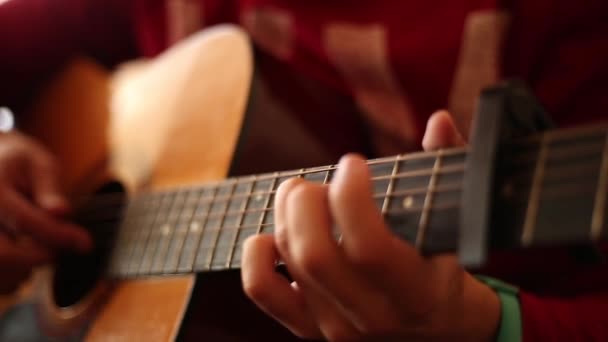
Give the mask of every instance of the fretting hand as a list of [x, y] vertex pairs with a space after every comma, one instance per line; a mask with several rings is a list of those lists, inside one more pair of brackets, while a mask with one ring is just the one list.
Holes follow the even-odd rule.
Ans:
[[[334, 341], [369, 340], [373, 341], [442, 339], [483, 341], [492, 339], [499, 323], [500, 303], [496, 293], [463, 270], [454, 255], [441, 255], [424, 258], [414, 248], [391, 233], [386, 226], [372, 198], [368, 168], [360, 157], [350, 155], [342, 159], [331, 185], [325, 186], [298, 179], [289, 180], [280, 186], [275, 201], [275, 236], [262, 235], [249, 238], [245, 244], [242, 259], [242, 279], [245, 292], [261, 309], [276, 319], [298, 336], [306, 338], [324, 338]], [[423, 143], [425, 150], [463, 144], [463, 140], [455, 130], [452, 120], [446, 112], [438, 112], [430, 119]], [[277, 260], [284, 261], [294, 282], [290, 282], [274, 270]], [[331, 228], [334, 223], [341, 229], [342, 239], [338, 244], [332, 236]]]
[[90, 249], [92, 243], [88, 235], [81, 228], [63, 221], [61, 217], [69, 211], [69, 207], [60, 189], [56, 162], [45, 149], [32, 140], [16, 132], [0, 134], [0, 293], [8, 293], [15, 289], [30, 273], [32, 268], [50, 261], [56, 250], [62, 248], [83, 251]]

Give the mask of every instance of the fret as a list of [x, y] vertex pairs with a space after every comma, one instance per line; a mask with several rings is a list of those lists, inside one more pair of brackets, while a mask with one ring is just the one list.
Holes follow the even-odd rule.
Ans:
[[183, 247], [188, 234], [190, 225], [189, 222], [178, 219], [178, 221], [174, 226], [174, 230], [170, 241], [164, 253], [164, 258], [157, 260], [153, 268], [153, 272], [160, 273], [175, 273], [177, 270], [182, 247]]
[[[388, 207], [392, 207], [392, 200], [395, 198], [402, 198], [403, 201], [407, 196], [421, 195], [424, 197], [430, 190], [426, 187], [418, 187], [409, 188], [402, 185], [398, 191], [395, 186], [389, 197], [391, 197], [391, 203]], [[462, 191], [462, 181], [460, 175], [457, 180], [450, 182], [445, 181], [443, 177], [438, 178], [437, 185], [433, 191], [435, 193], [442, 193], [449, 192]], [[374, 197], [386, 197], [386, 194], [374, 194]], [[428, 187], [428, 181], [427, 184]]]
[[267, 211], [272, 209], [267, 209], [271, 202], [273, 197], [273, 189], [275, 185], [277, 177], [265, 177], [263, 180], [256, 180], [253, 186], [253, 192], [248, 203], [248, 208], [244, 215], [241, 226], [239, 226], [239, 233], [230, 267], [235, 268], [240, 267], [243, 242], [249, 237], [255, 235], [260, 234], [263, 226], [262, 222], [265, 220]]
[[540, 150], [538, 155], [531, 188], [528, 205], [525, 216], [521, 241], [523, 246], [529, 246], [531, 245], [536, 223], [536, 215], [537, 217], [541, 188], [541, 184], [545, 170], [545, 164], [548, 152], [549, 137], [548, 135], [544, 135], [540, 142]]
[[213, 186], [204, 188], [196, 199], [195, 210], [192, 218], [188, 227], [188, 234], [181, 249], [178, 267], [178, 272], [188, 272], [194, 270], [200, 244], [202, 243], [205, 226], [207, 225], [207, 220], [213, 203], [217, 195], [218, 187]]
[[127, 274], [132, 275], [137, 275], [138, 271], [143, 260], [144, 252], [147, 246], [148, 239], [149, 239], [152, 227], [160, 210], [162, 199], [163, 201], [163, 194], [155, 194], [151, 196], [151, 201], [150, 205], [147, 209], [145, 216], [142, 220], [142, 224], [136, 227], [137, 231], [134, 237], [135, 243], [130, 257], [130, 261]]
[[212, 252], [212, 260], [210, 266], [212, 270], [224, 269], [227, 262], [230, 257], [231, 244], [235, 240], [238, 233], [238, 224], [244, 214], [242, 208], [249, 197], [242, 195], [250, 192], [251, 183], [245, 179], [236, 179], [235, 185], [227, 201], [227, 208], [224, 213], [215, 215], [221, 216], [221, 221]]
[[[214, 203], [207, 222], [212, 224], [208, 226], [207, 230], [211, 232], [215, 232], [211, 246], [205, 247], [201, 246], [206, 255], [207, 253], [206, 260], [205, 269], [209, 270], [214, 269], [219, 266], [223, 265], [223, 259], [217, 256], [225, 252], [223, 249], [217, 247], [223, 247], [222, 244], [229, 233], [227, 229], [222, 229], [226, 221], [226, 213], [231, 209], [230, 206], [232, 202], [231, 199], [237, 187], [237, 182], [233, 181], [230, 185], [220, 188], [220, 192], [227, 200], [222, 203]], [[215, 217], [212, 217], [213, 214], [220, 214]], [[217, 205], [217, 211], [213, 208]]]
[[239, 232], [237, 240], [233, 248], [233, 256], [229, 268], [233, 269], [240, 267], [241, 263], [241, 258], [243, 245], [246, 239], [252, 236], [257, 235], [258, 225], [251, 226], [239, 227]]
[[192, 202], [199, 199], [203, 192], [199, 189], [195, 189], [190, 191], [184, 191], [185, 195], [182, 197], [184, 198], [180, 212], [176, 220], [175, 227], [175, 231], [172, 238], [171, 243], [168, 248], [162, 269], [162, 273], [173, 273], [177, 272], [179, 266], [179, 262], [184, 250], [185, 243], [189, 235], [189, 231], [196, 211], [194, 206]]
[[197, 248], [193, 269], [197, 270], [208, 270], [210, 266], [211, 256], [217, 243], [220, 228], [222, 224], [223, 218], [222, 214], [228, 210], [228, 202], [224, 200], [233, 190], [235, 186], [234, 182], [227, 184], [219, 184], [214, 199], [210, 204], [210, 208], [208, 214], [205, 218], [205, 224], [202, 229], [201, 238]]
[[[425, 176], [428, 177], [432, 176], [433, 172], [433, 168], [428, 169], [414, 171], [410, 171], [400, 172], [394, 177], [399, 178], [408, 179], [412, 178], [421, 177]], [[462, 164], [455, 165], [445, 166], [441, 168], [436, 172], [437, 174], [452, 173], [464, 173], [466, 165]], [[381, 176], [376, 176], [372, 178], [373, 181], [382, 180], [390, 180], [392, 176], [390, 175], [385, 175]]]
[[[372, 162], [368, 163], [368, 167], [372, 176], [372, 188], [374, 194], [385, 194], [392, 180], [391, 174], [394, 169], [394, 165], [392, 160], [384, 160], [381, 162]], [[383, 207], [385, 201], [384, 197], [374, 198], [377, 207], [380, 209]]]
[[166, 239], [171, 232], [172, 228], [170, 224], [166, 221], [172, 208], [175, 198], [175, 194], [171, 192], [167, 192], [163, 194], [163, 199], [159, 208], [158, 212], [149, 232], [141, 263], [138, 270], [138, 274], [150, 274], [154, 259], [162, 240]]
[[413, 159], [409, 158], [403, 158], [406, 156], [400, 156], [397, 158], [399, 163], [398, 167], [401, 173], [408, 174], [416, 175], [416, 173], [420, 173], [430, 175], [431, 170], [432, 170], [436, 160], [436, 152], [435, 154], [422, 156], [421, 158], [417, 158]]
[[[545, 171], [542, 179], [543, 183], [547, 185], [560, 184], [566, 181], [578, 180], [582, 174], [590, 175], [594, 175], [598, 173], [601, 162], [600, 154], [595, 156], [589, 156], [588, 158], [577, 160], [575, 159], [568, 161], [569, 165], [562, 165], [565, 163], [553, 163], [549, 160], [544, 161], [546, 166], [561, 164], [558, 168], [553, 168], [545, 167]], [[596, 182], [595, 178], [593, 181]]]
[[138, 200], [128, 201], [125, 211], [124, 218], [118, 229], [115, 245], [111, 255], [109, 265], [108, 267], [110, 275], [114, 276], [127, 271], [128, 269], [128, 261], [127, 257], [132, 247], [133, 239], [133, 225], [137, 222], [138, 216], [137, 210], [140, 204], [142, 205]]
[[327, 184], [326, 181], [329, 171], [327, 167], [323, 167], [325, 168], [319, 168], [315, 171], [308, 170], [308, 172], [304, 175], [304, 179], [310, 182], [321, 184]]
[[[389, 196], [390, 200], [385, 209], [385, 220], [393, 232], [415, 246], [421, 222], [425, 221], [422, 215], [426, 210], [427, 222], [423, 242], [432, 244], [429, 248], [433, 249], [437, 246], [442, 246], [451, 241], [455, 243], [453, 234], [446, 239], [439, 239], [435, 236], [443, 233], [440, 228], [435, 227], [442, 222], [434, 216], [443, 214], [448, 211], [451, 222], [457, 222], [458, 216], [452, 213], [458, 213], [461, 195], [464, 171], [463, 167], [464, 159], [464, 154], [456, 153], [452, 150], [444, 150], [428, 157], [411, 159], [406, 156], [397, 156], [398, 166], [394, 179], [391, 192]], [[381, 193], [375, 193], [375, 198], [385, 198], [387, 194]], [[425, 201], [432, 199], [431, 205], [427, 204], [425, 210]], [[437, 155], [441, 155], [439, 164], [437, 165]], [[428, 186], [434, 182], [434, 186]]]
[[329, 169], [327, 169], [324, 173], [323, 183], [321, 184], [326, 185], [328, 184], [330, 179], [332, 175], [332, 171]]
[[[589, 241], [590, 231], [582, 227], [592, 227], [592, 220], [595, 196], [600, 175], [599, 171], [602, 163], [602, 152], [597, 150], [590, 154], [572, 154], [567, 158], [553, 158], [553, 151], [560, 149], [564, 146], [575, 147], [584, 147], [594, 143], [598, 140], [605, 141], [605, 136], [596, 137], [590, 136], [583, 139], [578, 139], [554, 141], [547, 142], [546, 151], [546, 157], [543, 161], [543, 172], [539, 177], [536, 170], [531, 192], [537, 191], [536, 207], [533, 213], [533, 233], [530, 233], [530, 244], [542, 245], [567, 242], [572, 243]], [[528, 212], [532, 203], [528, 203]], [[525, 222], [531, 224], [529, 220]]]
[[139, 233], [138, 227], [142, 226], [145, 220], [147, 207], [151, 204], [150, 198], [146, 198], [140, 203], [141, 207], [136, 205], [128, 216], [128, 218], [120, 228], [120, 238], [117, 244], [120, 250], [115, 257], [117, 261], [120, 265], [116, 271], [118, 274], [128, 274], [133, 258], [133, 252], [137, 243], [137, 237]]
[[423, 207], [424, 200], [425, 196], [415, 195], [417, 196], [410, 196], [394, 197], [392, 201], [390, 202], [388, 211], [384, 215], [385, 221], [392, 231], [400, 237], [411, 244], [415, 244], [418, 224], [419, 224], [422, 211], [417, 209]]
[[398, 159], [396, 158], [393, 164], [394, 164], [391, 173], [391, 178], [387, 187], [383, 203], [381, 208], [381, 212], [383, 215], [387, 212], [390, 201], [391, 196], [392, 196], [394, 184], [394, 180], [396, 176], [398, 171], [399, 163]]
[[[425, 255], [430, 255], [442, 252], [455, 252], [458, 242], [459, 232], [457, 223], [460, 216], [460, 204], [452, 203], [452, 205], [439, 205], [433, 204], [432, 209], [429, 210], [429, 218], [426, 230], [424, 236], [424, 240], [420, 248], [421, 253]], [[435, 203], [436, 198], [433, 199]]]
[[227, 268], [231, 268], [233, 265], [233, 260], [236, 259], [240, 262], [241, 252], [240, 248], [236, 248], [243, 231], [242, 227], [244, 219], [244, 215], [247, 210], [250, 203], [250, 199], [252, 195], [256, 180], [256, 176], [253, 176], [247, 190], [247, 195], [245, 199], [242, 204], [241, 213], [236, 225], [236, 232], [232, 241], [231, 246], [225, 266]]
[[597, 241], [602, 238], [603, 228], [605, 224], [606, 204], [606, 200], [608, 189], [608, 133], [605, 133], [606, 137], [604, 146], [602, 160], [598, 180], [597, 192], [595, 197], [591, 228], [591, 236], [592, 240]]
[[173, 191], [174, 200], [169, 211], [167, 215], [166, 221], [170, 223], [176, 223], [181, 213], [184, 208], [186, 200], [186, 196], [187, 190], [183, 189], [181, 190], [177, 190]]
[[257, 234], [258, 229], [261, 229], [260, 222], [264, 219], [266, 207], [268, 206], [267, 202], [271, 201], [271, 194], [274, 183], [276, 181], [274, 177], [257, 177], [257, 179], [252, 186], [252, 192], [250, 196], [248, 196], [247, 210], [243, 210], [243, 215], [241, 223], [237, 229], [239, 229], [238, 236], [236, 241], [231, 263], [230, 267], [238, 267], [240, 264], [241, 251], [242, 245], [245, 239], [254, 234]]
[[430, 213], [432, 208], [432, 204], [434, 195], [434, 190], [437, 184], [438, 173], [441, 167], [442, 155], [443, 150], [439, 150], [434, 163], [431, 175], [428, 186], [428, 191], [425, 197], [423, 208], [420, 218], [418, 229], [418, 232], [416, 236], [415, 246], [420, 250], [422, 249], [422, 244], [424, 243], [426, 232], [428, 225]]
[[[406, 178], [408, 179], [397, 178], [395, 179], [393, 189], [390, 198], [400, 198], [404, 200], [406, 196], [411, 196], [426, 195], [429, 191], [428, 185], [431, 181], [431, 177], [423, 176], [425, 177]], [[458, 191], [462, 191], [463, 173], [438, 173], [436, 186], [433, 192], [438, 193]], [[374, 197], [384, 197], [386, 194], [375, 193]]]
[[277, 177], [276, 178], [276, 184], [275, 182], [276, 187], [270, 191], [276, 192], [281, 184], [286, 181], [293, 178], [301, 178], [303, 174], [303, 170], [300, 170], [296, 172], [284, 171], [286, 172], [279, 172]]
[[[263, 225], [268, 223], [266, 222], [270, 217], [271, 221], [270, 224], [274, 224], [274, 216], [270, 205], [273, 201], [274, 196], [268, 195], [264, 204], [264, 209], [258, 223], [258, 228], [256, 234], [260, 234], [264, 233]], [[274, 192], [278, 186], [278, 174], [277, 172], [270, 183], [269, 193]], [[273, 226], [271, 226], [271, 231], [273, 231]]]
[[176, 241], [181, 240], [180, 236], [184, 236], [185, 228], [183, 225], [178, 225], [178, 219], [184, 207], [186, 199], [186, 192], [183, 190], [179, 190], [175, 192], [174, 199], [165, 224], [166, 228], [158, 243], [157, 251], [155, 253], [151, 268], [150, 269], [150, 273], [162, 273], [166, 262], [170, 247]]
[[[429, 255], [441, 252], [454, 252], [458, 243], [458, 226], [454, 223], [459, 221], [462, 196], [462, 189], [464, 177], [464, 170], [459, 169], [465, 160], [462, 155], [446, 153], [445, 152], [438, 152], [437, 157], [438, 167], [434, 163], [433, 168], [437, 167], [440, 171], [435, 173], [434, 186], [427, 188], [427, 192], [432, 198], [422, 245], [419, 247], [422, 254]], [[416, 210], [419, 201], [413, 201], [412, 210]], [[422, 203], [428, 199], [426, 197], [422, 199]], [[432, 182], [429, 178], [429, 184]]]

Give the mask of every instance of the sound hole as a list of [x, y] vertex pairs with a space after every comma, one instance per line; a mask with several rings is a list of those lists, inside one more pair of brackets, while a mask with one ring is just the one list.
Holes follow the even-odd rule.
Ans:
[[117, 183], [110, 183], [102, 188], [79, 208], [75, 214], [74, 221], [86, 229], [91, 235], [94, 241], [94, 250], [88, 254], [64, 254], [59, 257], [53, 281], [53, 292], [56, 305], [63, 308], [72, 306], [80, 301], [93, 289], [104, 274], [107, 264], [108, 258], [112, 248], [119, 223], [120, 216], [125, 200], [123, 187]]

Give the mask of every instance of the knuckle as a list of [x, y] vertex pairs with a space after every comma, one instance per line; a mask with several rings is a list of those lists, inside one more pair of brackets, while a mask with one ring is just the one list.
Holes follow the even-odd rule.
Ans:
[[252, 300], [257, 303], [264, 303], [268, 301], [269, 291], [268, 286], [266, 286], [265, 281], [254, 275], [243, 279], [243, 290], [248, 297]]
[[314, 332], [308, 330], [308, 329], [297, 327], [290, 327], [289, 329], [297, 338], [306, 340], [317, 339], [318, 339], [319, 336]]
[[301, 182], [302, 182], [302, 179], [297, 177], [293, 177], [285, 180], [280, 183], [278, 188], [277, 191], [282, 191], [280, 192], [288, 191], [296, 185]]
[[327, 271], [327, 259], [322, 251], [317, 249], [311, 248], [302, 248], [299, 250], [294, 252], [293, 258], [295, 263], [306, 273], [310, 275], [314, 278], [323, 278]]
[[288, 203], [300, 203], [308, 199], [317, 194], [317, 190], [320, 189], [319, 185], [305, 181], [301, 179], [298, 179], [298, 183], [293, 185], [290, 191], [288, 199]]
[[278, 186], [275, 198], [275, 209], [283, 206], [287, 203], [287, 199], [291, 194], [295, 188], [297, 188], [300, 184], [304, 182], [302, 178], [290, 178], [280, 183], [280, 185]]

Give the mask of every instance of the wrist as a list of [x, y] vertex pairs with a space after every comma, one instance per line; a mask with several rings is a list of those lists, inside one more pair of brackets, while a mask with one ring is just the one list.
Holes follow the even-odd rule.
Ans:
[[495, 291], [499, 298], [500, 302], [500, 320], [498, 329], [494, 340], [498, 342], [513, 341], [521, 341], [523, 336], [522, 331], [522, 320], [521, 309], [519, 301], [519, 289], [516, 287], [493, 278], [482, 276], [477, 276], [475, 277]]
[[501, 315], [501, 301], [499, 296], [494, 289], [467, 273], [465, 276], [463, 290], [463, 305], [464, 307], [462, 317], [463, 321], [462, 326], [462, 335], [466, 340], [477, 341], [495, 341], [500, 327]]

